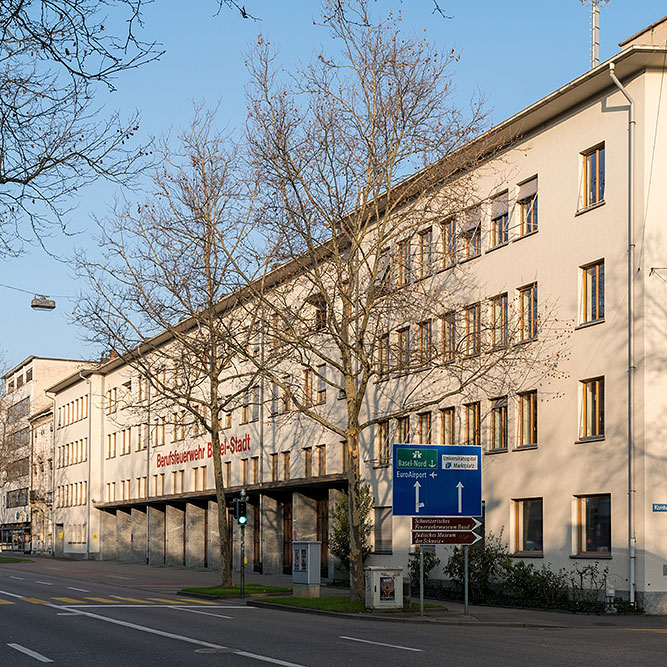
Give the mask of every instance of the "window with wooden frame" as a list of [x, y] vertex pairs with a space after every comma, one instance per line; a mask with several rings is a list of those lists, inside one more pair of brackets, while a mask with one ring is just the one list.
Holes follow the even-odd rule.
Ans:
[[594, 438], [604, 437], [604, 377], [591, 378], [580, 382], [581, 389], [580, 410], [581, 414], [579, 439]]
[[241, 415], [241, 419], [240, 423], [243, 424], [249, 423], [250, 419], [250, 413], [249, 404], [250, 400], [249, 393], [246, 389], [242, 396]]
[[390, 450], [390, 442], [389, 438], [390, 428], [390, 424], [388, 420], [377, 423], [377, 465], [385, 465], [389, 464], [391, 455]]
[[537, 405], [537, 390], [523, 392], [518, 394], [519, 402], [519, 440], [518, 447], [536, 446], [538, 441], [538, 437], [537, 416], [538, 412]]
[[476, 355], [480, 353], [481, 345], [481, 324], [480, 315], [481, 311], [479, 303], [467, 307], [464, 311], [465, 315], [466, 332], [465, 345], [465, 351], [467, 356]]
[[464, 259], [470, 259], [481, 255], [481, 208], [479, 205], [466, 210], [463, 215], [463, 222], [460, 234], [462, 245], [462, 253]]
[[405, 370], [408, 368], [410, 359], [410, 331], [409, 327], [405, 327], [397, 331], [398, 341], [398, 354], [397, 363], [399, 370]]
[[325, 302], [321, 300], [312, 300], [313, 314], [313, 326], [315, 331], [320, 331], [325, 329], [327, 325], [327, 306]]
[[419, 243], [419, 278], [424, 278], [431, 275], [432, 267], [432, 228], [420, 232], [418, 237]]
[[423, 413], [418, 415], [419, 443], [422, 444], [431, 444], [431, 412]]
[[290, 451], [286, 451], [282, 453], [282, 479], [286, 481], [290, 479]]
[[504, 192], [494, 197], [491, 202], [491, 247], [497, 247], [507, 244], [509, 240], [509, 220], [508, 193]]
[[312, 447], [303, 447], [304, 463], [304, 477], [311, 478], [313, 473], [312, 462]]
[[472, 445], [479, 446], [481, 442], [481, 428], [480, 405], [480, 401], [475, 401], [475, 402], [464, 404], [465, 416], [466, 440], [466, 445]]
[[313, 372], [311, 368], [306, 368], [303, 372], [303, 402], [306, 407], [311, 407], [313, 400]]
[[520, 216], [520, 236], [524, 236], [536, 232], [538, 228], [538, 211], [537, 176], [524, 182], [520, 185], [517, 200]]
[[400, 241], [398, 245], [398, 268], [397, 283], [399, 287], [407, 285], [410, 283], [410, 261], [411, 247], [410, 242], [407, 238], [406, 240]]
[[278, 459], [279, 453], [273, 453], [270, 455], [271, 467], [271, 481], [278, 481], [278, 467], [279, 463]]
[[378, 345], [378, 373], [381, 378], [385, 377], [390, 373], [390, 334], [385, 334], [379, 338]]
[[542, 498], [532, 498], [528, 499], [514, 500], [514, 519], [515, 523], [514, 528], [514, 553], [519, 554], [527, 553], [536, 554], [543, 552], [543, 502]]
[[595, 205], [604, 201], [605, 179], [605, 150], [604, 143], [583, 153], [582, 158], [583, 167], [582, 172], [583, 179], [582, 185], [581, 208], [584, 209]]
[[346, 441], [341, 441], [340, 444], [340, 473], [347, 473], [348, 464], [347, 466], [348, 458], [348, 449]]
[[450, 312], [445, 314], [442, 320], [442, 346], [443, 362], [450, 362], [454, 360], [456, 355], [456, 312]]
[[536, 282], [529, 285], [519, 288], [519, 314], [520, 320], [519, 324], [520, 334], [520, 340], [524, 342], [532, 340], [537, 337], [538, 327], [538, 301], [537, 284]]
[[492, 321], [492, 347], [497, 348], [507, 347], [508, 342], [508, 295], [506, 293], [495, 296], [491, 299]]
[[375, 282], [375, 288], [382, 293], [388, 293], [391, 289], [391, 256], [389, 248], [382, 248], [378, 256], [377, 262]]
[[322, 476], [326, 475], [326, 445], [318, 445], [316, 449], [317, 457], [317, 472], [318, 476]]
[[598, 554], [609, 555], [611, 551], [611, 498], [609, 494], [576, 496], [576, 554]]
[[405, 416], [397, 419], [397, 441], [402, 444], [409, 443], [410, 439], [410, 423], [409, 416]]
[[441, 444], [446, 445], [451, 445], [455, 444], [455, 409], [452, 405], [451, 407], [447, 407], [440, 410], [441, 430]]
[[224, 461], [225, 479], [225, 486], [230, 488], [231, 484], [231, 461], [226, 461], [225, 463]]
[[491, 450], [506, 450], [508, 445], [508, 425], [507, 421], [508, 413], [508, 406], [507, 395], [491, 400], [491, 427], [492, 431], [491, 444]]
[[583, 324], [600, 321], [604, 319], [604, 303], [605, 299], [604, 280], [604, 261], [602, 260], [581, 267], [581, 292], [580, 323]]
[[442, 224], [441, 229], [442, 255], [442, 264], [443, 268], [448, 268], [455, 265], [457, 252], [456, 223], [456, 218], [450, 218]]
[[[259, 479], [259, 458], [260, 457], [256, 456], [251, 458], [252, 464], [252, 484], [258, 484], [260, 480]], [[204, 474], [206, 470], [206, 466], [202, 466], [202, 473]], [[207, 487], [202, 487], [205, 488]]]
[[248, 484], [249, 479], [248, 475], [249, 471], [249, 459], [244, 457], [241, 461], [241, 484], [245, 486]]
[[318, 404], [322, 404], [326, 403], [326, 392], [327, 388], [326, 375], [326, 364], [321, 364], [317, 366], [317, 390], [316, 399]]
[[229, 411], [225, 413], [224, 418], [224, 428], [231, 428], [232, 424], [232, 413], [233, 412]]
[[432, 324], [430, 320], [422, 322], [418, 324], [419, 347], [419, 351], [420, 363], [423, 365], [427, 365], [431, 362], [432, 352]]

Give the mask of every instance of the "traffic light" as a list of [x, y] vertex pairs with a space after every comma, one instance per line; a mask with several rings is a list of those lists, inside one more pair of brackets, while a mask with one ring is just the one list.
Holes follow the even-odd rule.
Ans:
[[247, 501], [243, 499], [235, 499], [235, 518], [240, 525], [247, 524]]

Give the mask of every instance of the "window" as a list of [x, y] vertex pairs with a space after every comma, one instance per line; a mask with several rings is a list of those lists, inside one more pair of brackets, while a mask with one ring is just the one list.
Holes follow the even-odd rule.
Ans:
[[409, 415], [404, 417], [398, 418], [397, 423], [397, 438], [399, 443], [409, 443], [410, 439], [410, 434]]
[[312, 477], [312, 447], [303, 448], [304, 458], [304, 477]]
[[23, 488], [12, 490], [7, 492], [6, 497], [6, 506], [7, 508], [24, 506], [28, 504], [28, 488]]
[[314, 308], [313, 317], [313, 326], [315, 331], [319, 331], [325, 329], [327, 325], [327, 308], [326, 304], [320, 300], [313, 303], [313, 310]]
[[431, 274], [432, 258], [432, 230], [430, 228], [419, 233], [419, 277], [422, 278], [429, 276]]
[[377, 271], [375, 281], [375, 288], [379, 291], [383, 293], [390, 291], [391, 281], [391, 267], [390, 252], [389, 248], [382, 248], [379, 254], [377, 264]]
[[224, 461], [225, 475], [225, 486], [230, 488], [231, 484], [231, 461], [226, 461], [225, 463]]
[[286, 451], [282, 453], [282, 471], [283, 473], [282, 478], [286, 481], [290, 479], [290, 451]]
[[231, 428], [232, 424], [232, 412], [227, 412], [225, 413], [224, 422], [224, 428]]
[[381, 378], [387, 376], [390, 370], [390, 339], [389, 334], [381, 336], [378, 343], [378, 373]]
[[426, 413], [418, 414], [419, 440], [420, 444], [431, 444], [431, 413], [430, 412]]
[[538, 312], [537, 305], [537, 283], [533, 283], [519, 289], [520, 311], [520, 340], [523, 342], [535, 339], [537, 335]]
[[241, 461], [241, 482], [244, 486], [248, 484], [249, 461], [248, 458], [242, 458]]
[[599, 377], [580, 382], [581, 388], [581, 412], [580, 435], [581, 439], [604, 436], [604, 377]]
[[250, 420], [250, 413], [249, 404], [250, 400], [249, 393], [246, 389], [242, 397], [241, 413], [241, 417], [240, 424], [247, 424]]
[[422, 365], [426, 365], [430, 363], [432, 354], [432, 324], [430, 320], [421, 323], [418, 325], [419, 345], [419, 349], [420, 361]]
[[410, 240], [405, 240], [398, 243], [398, 249], [399, 255], [398, 268], [398, 287], [410, 284]]
[[308, 368], [303, 370], [303, 378], [304, 404], [307, 408], [312, 405], [313, 395], [313, 373], [312, 369]]
[[185, 436], [185, 411], [180, 411], [173, 414], [173, 440], [178, 441], [183, 440]]
[[271, 388], [271, 415], [276, 415], [279, 411], [279, 405], [280, 387], [276, 383], [272, 383]]
[[581, 298], [580, 321], [583, 324], [602, 320], [604, 317], [604, 260], [600, 261], [581, 267]]
[[326, 475], [326, 445], [320, 445], [316, 447], [317, 455], [317, 472], [320, 477]]
[[503, 450], [507, 449], [507, 440], [508, 436], [507, 423], [507, 396], [503, 396], [492, 401], [491, 415], [492, 419], [492, 427], [491, 450]]
[[468, 259], [479, 256], [481, 252], [481, 208], [479, 205], [465, 211], [464, 216], [464, 221], [461, 232], [461, 238], [463, 245], [463, 251], [465, 259]]
[[259, 484], [259, 458], [260, 457], [256, 456], [251, 458], [252, 466], [252, 484]]
[[491, 215], [492, 219], [491, 224], [491, 247], [497, 247], [505, 244], [509, 242], [508, 208], [508, 193], [506, 192], [493, 198]]
[[515, 539], [514, 550], [516, 554], [525, 553], [543, 552], [543, 501], [540, 497], [531, 499], [519, 500], [514, 501], [515, 513]]
[[392, 554], [392, 507], [376, 507], [374, 510], [374, 531], [375, 553], [380, 554]]
[[409, 361], [409, 348], [410, 344], [409, 337], [409, 327], [405, 327], [405, 328], [398, 330], [398, 368], [402, 370], [408, 369]]
[[271, 481], [278, 481], [278, 453], [271, 453]]
[[317, 403], [322, 404], [326, 403], [326, 364], [322, 364], [317, 366]]
[[480, 419], [480, 401], [464, 404], [465, 414], [466, 440], [466, 444], [478, 446], [480, 445], [481, 426]]
[[581, 203], [583, 209], [604, 201], [605, 177], [605, 154], [604, 143], [582, 155], [583, 163], [583, 182]]
[[378, 429], [377, 434], [378, 434], [377, 443], [378, 450], [377, 463], [379, 465], [385, 465], [389, 464], [391, 455], [390, 451], [389, 430], [389, 421], [384, 421], [377, 424]]
[[456, 351], [456, 316], [454, 312], [451, 312], [444, 315], [442, 322], [442, 337], [443, 359], [446, 363], [454, 360]]
[[465, 346], [466, 355], [470, 356], [479, 354], [481, 345], [480, 314], [480, 303], [465, 308], [466, 335]]
[[24, 383], [24, 378], [22, 374], [17, 377], [16, 382], [17, 389], [22, 387]]
[[455, 433], [455, 407], [448, 407], [440, 410], [441, 420], [441, 443], [444, 445], [451, 445], [455, 443], [454, 433]]
[[533, 390], [519, 394], [520, 421], [519, 446], [532, 446], [537, 445], [537, 391]]
[[33, 377], [33, 372], [32, 368], [30, 368], [26, 370], [25, 377], [25, 381], [26, 383], [32, 381]]
[[341, 451], [341, 468], [340, 472], [343, 473], [347, 472], [348, 449], [346, 441], [340, 441]]
[[508, 295], [505, 293], [492, 298], [491, 302], [492, 310], [492, 346], [495, 348], [501, 348], [506, 346], [508, 342]]
[[456, 252], [457, 248], [456, 237], [456, 222], [455, 218], [452, 218], [443, 223], [441, 232], [442, 234], [442, 240], [443, 268], [447, 268], [453, 266], [456, 262]]
[[611, 554], [611, 502], [609, 494], [576, 497], [577, 522], [576, 548], [577, 554]]

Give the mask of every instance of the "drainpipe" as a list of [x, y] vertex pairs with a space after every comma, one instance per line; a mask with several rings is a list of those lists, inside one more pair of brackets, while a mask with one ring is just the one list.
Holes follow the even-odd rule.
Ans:
[[609, 64], [609, 73], [613, 82], [629, 103], [628, 128], [628, 201], [627, 224], [627, 483], [628, 505], [628, 541], [629, 563], [629, 600], [631, 605], [635, 605], [635, 576], [636, 554], [636, 538], [634, 526], [634, 495], [635, 491], [633, 482], [634, 472], [634, 418], [633, 409], [634, 393], [633, 386], [635, 366], [634, 361], [634, 341], [633, 336], [634, 314], [634, 302], [633, 289], [634, 267], [634, 185], [635, 180], [634, 159], [635, 127], [636, 126], [634, 101], [615, 74], [615, 66], [613, 62]]
[[88, 388], [88, 410], [87, 408], [88, 434], [87, 451], [86, 453], [88, 462], [87, 489], [87, 496], [86, 500], [87, 510], [86, 535], [87, 555], [87, 560], [90, 560], [91, 522], [91, 498], [92, 490], [91, 486], [92, 476], [92, 389], [92, 383], [90, 379], [83, 376], [81, 369], [78, 372], [80, 378], [86, 381]]

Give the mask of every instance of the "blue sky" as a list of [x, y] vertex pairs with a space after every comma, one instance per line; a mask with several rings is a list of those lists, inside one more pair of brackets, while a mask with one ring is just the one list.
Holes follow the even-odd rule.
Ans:
[[[189, 123], [193, 100], [220, 104], [219, 121], [231, 129], [242, 125], [245, 114], [244, 88], [246, 81], [244, 55], [261, 30], [279, 50], [286, 66], [298, 59], [307, 60], [314, 49], [326, 40], [326, 31], [312, 24], [320, 6], [316, 0], [246, 0], [246, 5], [261, 21], [244, 20], [225, 8], [216, 16], [216, 0], [201, 0], [185, 3], [180, 0], [158, 0], [145, 11], [145, 37], [162, 42], [167, 53], [159, 61], [127, 74], [117, 81], [118, 90], [104, 100], [107, 108], [129, 113], [138, 108], [142, 117], [141, 132], [147, 137]], [[576, 0], [557, 0], [551, 3], [519, 0], [502, 3], [492, 0], [439, 0], [440, 7], [452, 18], [446, 20], [433, 13], [433, 0], [377, 0], [377, 7], [402, 11], [404, 30], [427, 34], [429, 39], [461, 53], [454, 82], [463, 105], [478, 89], [486, 96], [493, 122], [498, 123], [588, 70], [590, 61], [590, 9]], [[49, 313], [30, 310], [31, 295], [0, 288], [3, 315], [0, 321], [0, 346], [11, 366], [31, 354], [67, 358], [97, 358], [100, 351], [84, 344], [80, 332], [67, 318], [74, 304], [67, 296], [76, 294], [78, 288], [67, 259], [75, 246], [91, 247], [91, 215], [103, 215], [114, 198], [114, 188], [95, 185], [73, 202], [70, 224], [81, 233], [69, 238], [56, 237], [46, 240], [49, 250], [61, 258], [58, 262], [36, 247], [19, 259], [0, 261], [0, 282], [33, 292], [59, 296], [56, 310]], [[600, 60], [604, 60], [618, 51], [617, 43], [663, 17], [664, 11], [656, 0], [613, 0], [601, 10]]]

